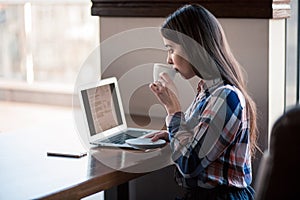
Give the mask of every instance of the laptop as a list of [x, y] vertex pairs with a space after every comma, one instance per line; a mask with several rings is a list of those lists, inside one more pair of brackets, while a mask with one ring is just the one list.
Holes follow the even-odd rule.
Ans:
[[124, 110], [122, 104], [121, 97], [119, 89], [117, 79], [114, 77], [98, 80], [97, 82], [84, 85], [80, 86], [78, 92], [80, 101], [80, 105], [83, 112], [84, 117], [86, 126], [88, 130], [88, 139], [90, 144], [99, 146], [108, 147], [135, 148], [124, 142], [128, 139], [139, 138], [158, 131], [154, 130], [127, 127]]

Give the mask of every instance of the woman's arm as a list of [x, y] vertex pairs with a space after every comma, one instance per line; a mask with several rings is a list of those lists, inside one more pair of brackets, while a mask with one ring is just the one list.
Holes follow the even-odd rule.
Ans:
[[[180, 112], [168, 116], [166, 120], [173, 153], [172, 157], [184, 177], [192, 177], [196, 176], [212, 162], [218, 158], [233, 141], [240, 127], [241, 121], [242, 109], [239, 98], [235, 91], [224, 88], [212, 94], [208, 101], [202, 105], [197, 107], [189, 119], [185, 119], [184, 114]], [[190, 125], [191, 121], [198, 121], [195, 126]]]

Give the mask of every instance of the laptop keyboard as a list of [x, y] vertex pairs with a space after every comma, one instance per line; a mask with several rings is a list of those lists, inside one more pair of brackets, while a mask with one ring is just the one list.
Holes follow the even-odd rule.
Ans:
[[124, 132], [122, 132], [119, 134], [111, 137], [107, 139], [102, 141], [102, 142], [109, 143], [120, 144], [124, 144], [127, 139], [130, 139], [139, 137], [149, 132], [145, 132], [133, 130], [128, 130]]

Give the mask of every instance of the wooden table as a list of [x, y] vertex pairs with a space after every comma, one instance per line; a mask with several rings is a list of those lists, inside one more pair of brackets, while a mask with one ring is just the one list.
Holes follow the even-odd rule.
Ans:
[[167, 146], [158, 151], [153, 151], [147, 153], [116, 149], [91, 149], [86, 157], [78, 158], [50, 157], [46, 155], [48, 150], [59, 149], [63, 148], [74, 151], [81, 151], [85, 150], [79, 141], [78, 136], [71, 122], [64, 121], [52, 125], [48, 127], [41, 125], [35, 127], [7, 133], [0, 133], [0, 183], [1, 187], [0, 194], [0, 199], [34, 199], [38, 198], [53, 199], [78, 199], [118, 185], [122, 185], [130, 180], [134, 179], [152, 171], [156, 170], [155, 166], [166, 166], [170, 164], [169, 147]]

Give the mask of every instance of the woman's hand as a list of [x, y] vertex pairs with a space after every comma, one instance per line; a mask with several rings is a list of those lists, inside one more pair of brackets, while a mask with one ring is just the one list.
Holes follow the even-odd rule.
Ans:
[[161, 132], [156, 132], [146, 136], [148, 138], [152, 138], [150, 139], [154, 142], [160, 139], [162, 139], [168, 142], [169, 142], [169, 136], [167, 131], [159, 131]]
[[178, 92], [174, 83], [166, 73], [162, 73], [161, 75], [160, 73], [160, 77], [159, 81], [156, 81], [150, 84], [149, 86], [152, 91], [156, 96], [158, 99], [164, 106], [168, 114], [171, 115], [177, 112], [181, 111], [181, 107], [176, 94]]

